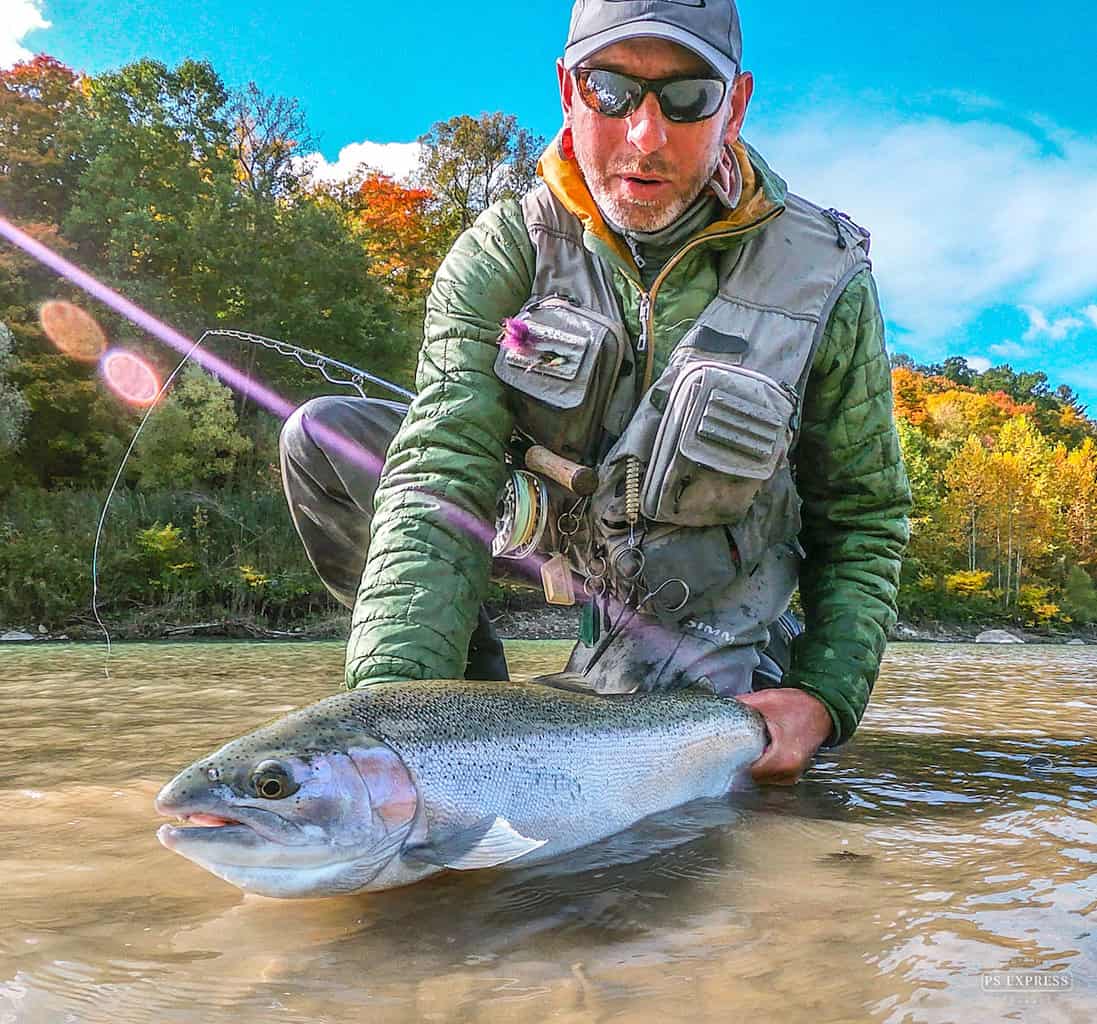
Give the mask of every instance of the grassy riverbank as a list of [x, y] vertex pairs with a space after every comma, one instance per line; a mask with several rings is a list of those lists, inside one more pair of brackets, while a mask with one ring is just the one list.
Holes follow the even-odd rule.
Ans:
[[[212, 637], [341, 639], [347, 635], [349, 614], [329, 596], [311, 568], [290, 521], [281, 492], [271, 488], [251, 490], [148, 492], [121, 490], [112, 501], [101, 539], [98, 561], [98, 610], [114, 638], [132, 640]], [[93, 551], [103, 497], [99, 491], [15, 489], [0, 501], [0, 633], [17, 630], [34, 636], [94, 639], [103, 635], [91, 612]], [[1046, 588], [1040, 607], [1014, 607], [1003, 613], [991, 591], [957, 588], [954, 575], [938, 580], [907, 571], [900, 593], [901, 625], [894, 631], [894, 639], [967, 640], [988, 628], [1006, 628], [1033, 640], [1097, 639], [1084, 598]], [[539, 591], [509, 583], [493, 584], [488, 603], [502, 636], [566, 639], [577, 635], [577, 612], [545, 607]]]

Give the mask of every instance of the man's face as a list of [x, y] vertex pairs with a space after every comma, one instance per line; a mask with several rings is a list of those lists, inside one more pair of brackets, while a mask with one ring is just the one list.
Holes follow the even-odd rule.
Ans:
[[[578, 94], [573, 76], [558, 62], [558, 72], [565, 123], [571, 128], [575, 155], [587, 185], [600, 209], [618, 226], [631, 231], [654, 232], [672, 223], [689, 207], [709, 181], [726, 144], [737, 139], [753, 87], [750, 73], [741, 74], [714, 116], [695, 123], [673, 123], [664, 117], [654, 93], [647, 94], [638, 109], [625, 118], [610, 118], [588, 108]], [[645, 38], [615, 43], [584, 61], [582, 66], [603, 69], [647, 79], [658, 79], [686, 75], [713, 77], [710, 65], [687, 49], [666, 40]]]

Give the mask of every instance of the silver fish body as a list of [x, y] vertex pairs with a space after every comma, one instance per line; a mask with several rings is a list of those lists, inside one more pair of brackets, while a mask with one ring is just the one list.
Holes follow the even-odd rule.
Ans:
[[157, 796], [159, 812], [184, 818], [183, 826], [163, 825], [160, 842], [244, 890], [280, 897], [310, 897], [389, 888], [414, 882], [443, 870], [531, 864], [563, 854], [623, 830], [650, 815], [699, 799], [727, 794], [766, 747], [762, 717], [742, 703], [697, 691], [608, 697], [580, 691], [566, 676], [548, 676], [524, 684], [453, 681], [378, 684], [331, 697], [235, 740], [181, 772]]

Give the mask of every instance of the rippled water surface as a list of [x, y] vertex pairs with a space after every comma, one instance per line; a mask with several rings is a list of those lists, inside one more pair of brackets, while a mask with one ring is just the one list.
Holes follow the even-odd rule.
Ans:
[[[108, 680], [100, 647], [0, 648], [0, 1022], [503, 1021], [918, 1021], [1093, 1021], [1097, 1012], [1097, 649], [902, 645], [890, 649], [866, 722], [849, 748], [824, 756], [802, 784], [684, 810], [564, 862], [521, 872], [456, 873], [397, 892], [293, 903], [246, 896], [158, 845], [152, 799], [162, 783], [191, 760], [287, 709], [333, 693], [341, 677], [341, 644], [212, 644], [116, 647]], [[565, 659], [566, 644], [510, 645], [516, 676], [555, 670]]]

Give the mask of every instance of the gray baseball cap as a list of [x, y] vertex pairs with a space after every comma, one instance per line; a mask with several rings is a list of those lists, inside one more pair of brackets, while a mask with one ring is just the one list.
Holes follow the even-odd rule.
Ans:
[[569, 71], [596, 52], [614, 43], [638, 37], [657, 37], [680, 44], [703, 58], [727, 81], [731, 81], [739, 71], [742, 53], [740, 22], [734, 0], [575, 0], [563, 62]]

